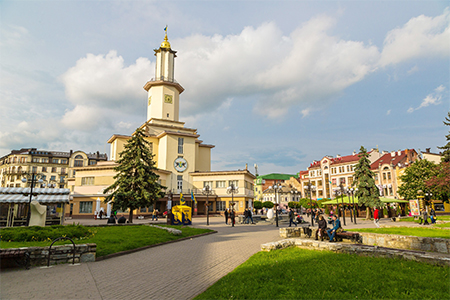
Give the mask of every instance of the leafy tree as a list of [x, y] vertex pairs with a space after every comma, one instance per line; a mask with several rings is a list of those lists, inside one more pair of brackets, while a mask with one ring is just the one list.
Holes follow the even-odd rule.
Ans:
[[440, 164], [435, 167], [435, 174], [430, 179], [426, 180], [425, 184], [428, 189], [432, 192], [435, 198], [448, 202], [450, 198], [450, 162], [446, 162], [442, 161]]
[[404, 174], [399, 177], [402, 183], [398, 189], [398, 192], [400, 196], [407, 200], [413, 199], [417, 199], [417, 192], [420, 190], [425, 191], [429, 190], [426, 185], [425, 182], [435, 176], [436, 172], [436, 164], [425, 159], [423, 160], [417, 160], [412, 164], [406, 168]]
[[294, 208], [292, 209], [298, 208], [300, 207], [300, 203], [298, 202], [290, 201], [292, 202], [288, 202], [288, 207], [290, 208]]
[[366, 218], [370, 218], [370, 212], [368, 208], [381, 207], [382, 203], [379, 197], [379, 192], [378, 188], [375, 184], [374, 177], [375, 174], [370, 170], [370, 160], [368, 159], [369, 155], [366, 150], [362, 145], [358, 154], [359, 160], [355, 168], [354, 179], [353, 184], [357, 189], [355, 195], [359, 200], [359, 205], [364, 205], [367, 207], [366, 214]]
[[[437, 147], [440, 149], [444, 150], [443, 153], [442, 161], [445, 162], [450, 162], [450, 129], [448, 135], [446, 135], [447, 143], [446, 145], [442, 147]], [[448, 126], [450, 126], [450, 112], [449, 110], [448, 115], [445, 119], [447, 121], [443, 121], [444, 124]]]
[[161, 197], [161, 191], [164, 187], [158, 183], [159, 175], [155, 174], [156, 167], [153, 159], [154, 155], [148, 149], [149, 144], [145, 139], [144, 131], [138, 128], [132, 138], [128, 140], [124, 151], [120, 153], [120, 158], [117, 165], [114, 169], [117, 173], [114, 177], [115, 181], [112, 185], [105, 189], [103, 193], [113, 192], [104, 199], [105, 204], [113, 199], [113, 210], [120, 209], [124, 211], [129, 208], [129, 222], [132, 223], [133, 217], [133, 211], [138, 208], [151, 206], [155, 203], [157, 199]]
[[257, 200], [253, 202], [253, 205], [255, 209], [260, 209], [264, 206], [263, 205], [261, 201], [257, 201]]
[[270, 209], [273, 208], [274, 204], [274, 203], [270, 201], [266, 201], [262, 203], [263, 207], [266, 208]]

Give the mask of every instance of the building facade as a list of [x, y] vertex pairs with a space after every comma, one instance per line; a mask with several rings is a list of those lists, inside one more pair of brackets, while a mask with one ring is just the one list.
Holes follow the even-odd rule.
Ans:
[[33, 173], [38, 174], [42, 182], [38, 183], [39, 187], [50, 187], [67, 188], [68, 184], [68, 178], [74, 174], [69, 171], [74, 165], [84, 166], [97, 164], [98, 162], [107, 160], [106, 154], [94, 153], [86, 153], [82, 151], [68, 151], [70, 152], [40, 150], [33, 148], [25, 148], [20, 150], [12, 150], [11, 153], [0, 158], [0, 183], [1, 187], [27, 187], [31, 184], [28, 182], [21, 182], [25, 175]]

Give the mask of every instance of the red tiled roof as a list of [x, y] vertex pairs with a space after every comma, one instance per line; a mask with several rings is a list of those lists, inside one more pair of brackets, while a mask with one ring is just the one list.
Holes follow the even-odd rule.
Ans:
[[395, 166], [398, 164], [403, 162], [407, 157], [408, 152], [410, 152], [415, 151], [412, 149], [407, 149], [400, 151], [400, 155], [398, 155], [398, 151], [396, 151], [391, 153], [395, 153], [395, 157], [390, 153], [385, 154], [377, 160], [371, 164], [371, 170], [375, 170], [378, 169], [379, 165], [387, 164], [391, 164]]
[[334, 158], [330, 159], [330, 165], [337, 164], [347, 163], [357, 161], [359, 160], [359, 158], [358, 154], [354, 154], [356, 155], [351, 155]]

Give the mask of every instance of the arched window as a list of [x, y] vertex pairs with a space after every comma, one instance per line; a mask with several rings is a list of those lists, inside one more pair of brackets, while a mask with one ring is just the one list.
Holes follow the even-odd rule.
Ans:
[[75, 155], [74, 166], [75, 167], [83, 167], [83, 157], [81, 155], [77, 155], [76, 157]]

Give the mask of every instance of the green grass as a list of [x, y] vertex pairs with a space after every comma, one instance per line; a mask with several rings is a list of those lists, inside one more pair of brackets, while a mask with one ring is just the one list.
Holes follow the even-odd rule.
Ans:
[[449, 299], [449, 268], [430, 265], [418, 262], [395, 259], [368, 257], [324, 251], [305, 250], [297, 248], [287, 248], [287, 249], [268, 252], [260, 252], [252, 256], [249, 260], [221, 279], [203, 293], [199, 295], [194, 299]]
[[[421, 221], [417, 218], [418, 219], [414, 219], [414, 217], [405, 217], [407, 218], [403, 218], [399, 219], [399, 221], [404, 222], [413, 222], [418, 223]], [[444, 215], [446, 216], [437, 215], [437, 220], [446, 221], [450, 221], [450, 216]], [[430, 218], [429, 217], [428, 220], [430, 224], [431, 222]]]
[[[92, 243], [97, 243], [97, 249], [96, 256], [99, 257], [118, 252], [139, 248], [144, 246], [151, 245], [200, 234], [213, 231], [208, 229], [201, 229], [189, 227], [171, 226], [166, 226], [182, 230], [182, 234], [178, 236], [173, 235], [164, 230], [144, 225], [137, 225], [133, 226], [118, 226], [96, 227], [88, 227], [90, 231], [90, 235], [85, 238], [78, 238], [73, 241], [77, 244]], [[0, 248], [12, 248], [36, 246], [41, 247], [50, 246], [51, 240], [43, 241], [6, 241], [2, 240], [0, 243]], [[67, 244], [68, 241], [54, 243], [56, 245]]]
[[443, 230], [439, 228], [427, 227], [392, 227], [390, 228], [370, 228], [356, 229], [352, 229], [349, 231], [363, 232], [367, 232], [385, 234], [406, 235], [411, 236], [424, 237], [439, 238], [443, 238], [450, 239], [450, 230]]

